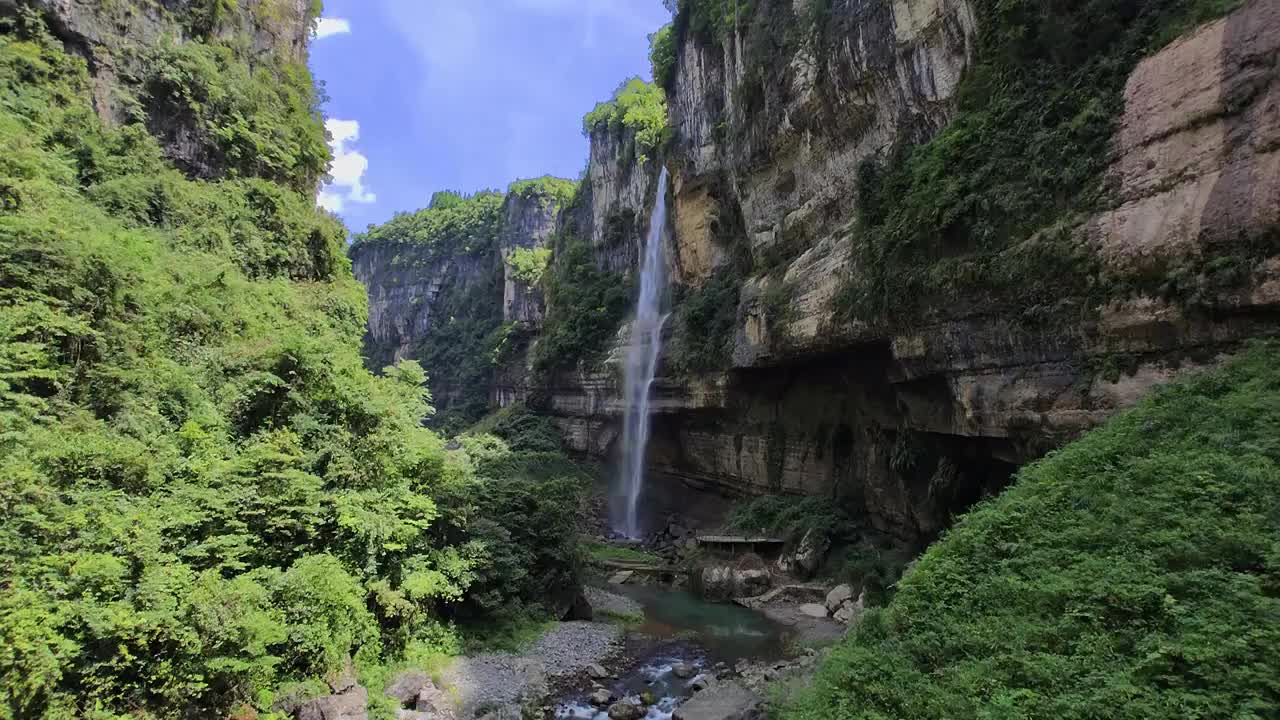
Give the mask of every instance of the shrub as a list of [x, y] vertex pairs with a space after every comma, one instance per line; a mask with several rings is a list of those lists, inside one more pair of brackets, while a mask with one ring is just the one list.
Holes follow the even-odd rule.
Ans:
[[737, 321], [737, 313], [743, 276], [731, 267], [721, 267], [699, 288], [681, 294], [675, 306], [675, 339], [669, 351], [671, 361], [680, 372], [690, 374], [718, 371], [729, 367]]
[[556, 256], [545, 279], [547, 311], [541, 336], [533, 349], [533, 363], [536, 370], [542, 372], [571, 367], [580, 363], [593, 364], [599, 361], [613, 340], [629, 309], [631, 297], [630, 281], [617, 274], [597, 268], [588, 243], [574, 237], [566, 237], [557, 249]]
[[1017, 717], [1108, 718], [1269, 717], [1280, 711], [1280, 659], [1271, 649], [1280, 645], [1280, 555], [1275, 542], [1280, 524], [1280, 347], [1269, 343], [1253, 347], [1224, 368], [1170, 385], [1081, 439], [1021, 470], [1012, 488], [973, 510], [919, 560], [886, 610], [868, 615], [822, 667], [811, 689], [780, 714], [783, 718], [962, 718]]
[[[257, 178], [243, 165], [218, 182], [186, 178], [164, 161], [158, 143], [140, 126], [106, 127], [97, 119], [85, 62], [69, 55], [35, 12], [23, 11], [0, 27], [0, 292], [0, 650], [0, 717], [218, 717], [269, 711], [274, 695], [323, 687], [318, 678], [354, 659], [361, 669], [458, 650], [446, 622], [463, 615], [483, 626], [489, 597], [556, 606], [575, 574], [572, 489], [573, 467], [561, 454], [542, 451], [491, 463], [482, 479], [471, 462], [421, 425], [429, 410], [423, 369], [413, 362], [398, 363], [376, 378], [364, 369], [359, 346], [365, 327], [365, 294], [337, 249], [346, 230], [315, 208], [308, 162], [274, 164]], [[248, 107], [265, 115], [259, 129], [302, 120], [287, 104]], [[190, 41], [182, 57], [245, 62]], [[504, 535], [524, 544], [510, 562], [497, 538]], [[508, 482], [528, 486], [508, 495], [492, 490]], [[555, 586], [528, 581], [530, 571], [555, 580]], [[234, 111], [246, 98], [223, 98]]]
[[669, 91], [674, 83], [677, 58], [677, 50], [672, 24], [667, 24], [654, 33], [648, 36], [650, 47], [649, 55], [653, 80], [657, 86]]
[[663, 142], [668, 132], [665, 95], [661, 87], [653, 83], [647, 83], [638, 78], [630, 78], [622, 83], [614, 93], [611, 100], [599, 103], [583, 119], [583, 134], [589, 136], [599, 128], [608, 128], [615, 132], [628, 130], [634, 133], [635, 155], [642, 164], [647, 158], [647, 154]]
[[1069, 317], [1103, 300], [1136, 289], [1132, 282], [1101, 276], [1095, 260], [1070, 231], [1080, 219], [1108, 202], [1102, 175], [1109, 161], [1109, 146], [1122, 106], [1124, 81], [1140, 59], [1190, 25], [1239, 7], [1237, 0], [1097, 0], [1087, 3], [983, 0], [975, 11], [984, 21], [978, 35], [977, 61], [960, 84], [956, 119], [927, 144], [898, 148], [879, 167], [860, 167], [860, 219], [852, 239], [858, 264], [837, 304], [847, 318], [881, 322], [923, 322], [963, 297], [992, 297], [1023, 312], [1023, 318], [1032, 321]]

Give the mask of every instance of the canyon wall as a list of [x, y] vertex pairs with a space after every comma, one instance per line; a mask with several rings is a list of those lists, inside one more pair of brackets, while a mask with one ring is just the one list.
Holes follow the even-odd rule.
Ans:
[[[1106, 197], [1087, 213], [1066, 215], [980, 260], [999, 269], [1051, 242], [1082, 260], [1078, 287], [1040, 306], [981, 289], [924, 297], [886, 295], [886, 306], [925, 305], [925, 312], [870, 314], [841, 308], [841, 292], [873, 268], [858, 241], [867, 172], [897, 161], [899, 149], [928, 143], [957, 118], [966, 73], [974, 73], [983, 19], [968, 0], [856, 1], [832, 4], [821, 18], [801, 16], [801, 3], [757, 2], [750, 17], [717, 34], [676, 28], [676, 61], [667, 85], [671, 138], [657, 159], [639, 164], [623, 131], [593, 131], [589, 167], [577, 201], [557, 218], [557, 233], [588, 237], [600, 268], [634, 274], [657, 165], [664, 162], [673, 174], [670, 267], [675, 286], [667, 352], [655, 388], [654, 438], [649, 463], [659, 482], [683, 482], [734, 494], [790, 493], [830, 496], [875, 528], [914, 543], [932, 538], [962, 509], [1005, 485], [1017, 468], [1100, 422], [1175, 375], [1218, 363], [1249, 339], [1275, 333], [1280, 307], [1280, 6], [1253, 0], [1228, 16], [1192, 29], [1137, 65], [1126, 81], [1101, 181]], [[523, 357], [508, 363], [490, 396], [495, 404], [526, 401], [552, 417], [574, 450], [604, 459], [615, 453], [621, 412], [618, 365], [628, 335], [624, 326], [605, 361], [537, 373]], [[702, 330], [688, 310], [715, 288], [726, 288], [724, 361], [715, 367], [688, 362], [688, 348]], [[962, 263], [980, 253], [963, 246], [940, 259]], [[1043, 283], [1040, 274], [1029, 274], [1011, 285]], [[1031, 264], [1051, 278], [1057, 266]]]

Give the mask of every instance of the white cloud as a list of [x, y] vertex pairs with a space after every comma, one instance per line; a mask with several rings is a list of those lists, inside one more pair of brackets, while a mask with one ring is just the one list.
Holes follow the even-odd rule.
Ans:
[[327, 18], [321, 17], [316, 22], [314, 31], [317, 39], [320, 39], [335, 35], [351, 33], [351, 29], [349, 21], [341, 18]]
[[359, 138], [359, 122], [352, 120], [327, 119], [326, 128], [331, 137], [330, 141], [333, 157], [329, 170], [329, 181], [318, 195], [317, 202], [321, 207], [336, 213], [342, 211], [348, 203], [374, 203], [377, 196], [364, 187], [363, 180], [368, 167], [368, 159], [353, 146]]

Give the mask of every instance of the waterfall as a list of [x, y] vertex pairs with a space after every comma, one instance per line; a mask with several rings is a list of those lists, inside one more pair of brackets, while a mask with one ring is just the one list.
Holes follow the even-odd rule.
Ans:
[[661, 335], [667, 316], [661, 312], [666, 283], [662, 236], [667, 220], [666, 197], [667, 171], [664, 166], [660, 173], [641, 266], [639, 297], [626, 358], [624, 385], [625, 413], [624, 419], [622, 483], [626, 493], [625, 517], [621, 531], [628, 537], [637, 538], [641, 531], [637, 516], [637, 507], [644, 481], [645, 459], [650, 429], [650, 392], [661, 347]]

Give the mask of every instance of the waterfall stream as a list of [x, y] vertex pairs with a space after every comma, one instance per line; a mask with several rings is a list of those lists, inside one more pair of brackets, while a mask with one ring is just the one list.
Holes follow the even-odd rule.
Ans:
[[667, 171], [664, 167], [660, 173], [641, 265], [640, 290], [626, 358], [624, 385], [625, 399], [622, 482], [626, 497], [623, 527], [617, 529], [628, 537], [637, 538], [641, 535], [637, 513], [637, 507], [644, 481], [645, 460], [650, 428], [650, 392], [661, 347], [662, 332], [667, 316], [661, 312], [667, 282], [662, 238], [667, 219], [666, 195]]

